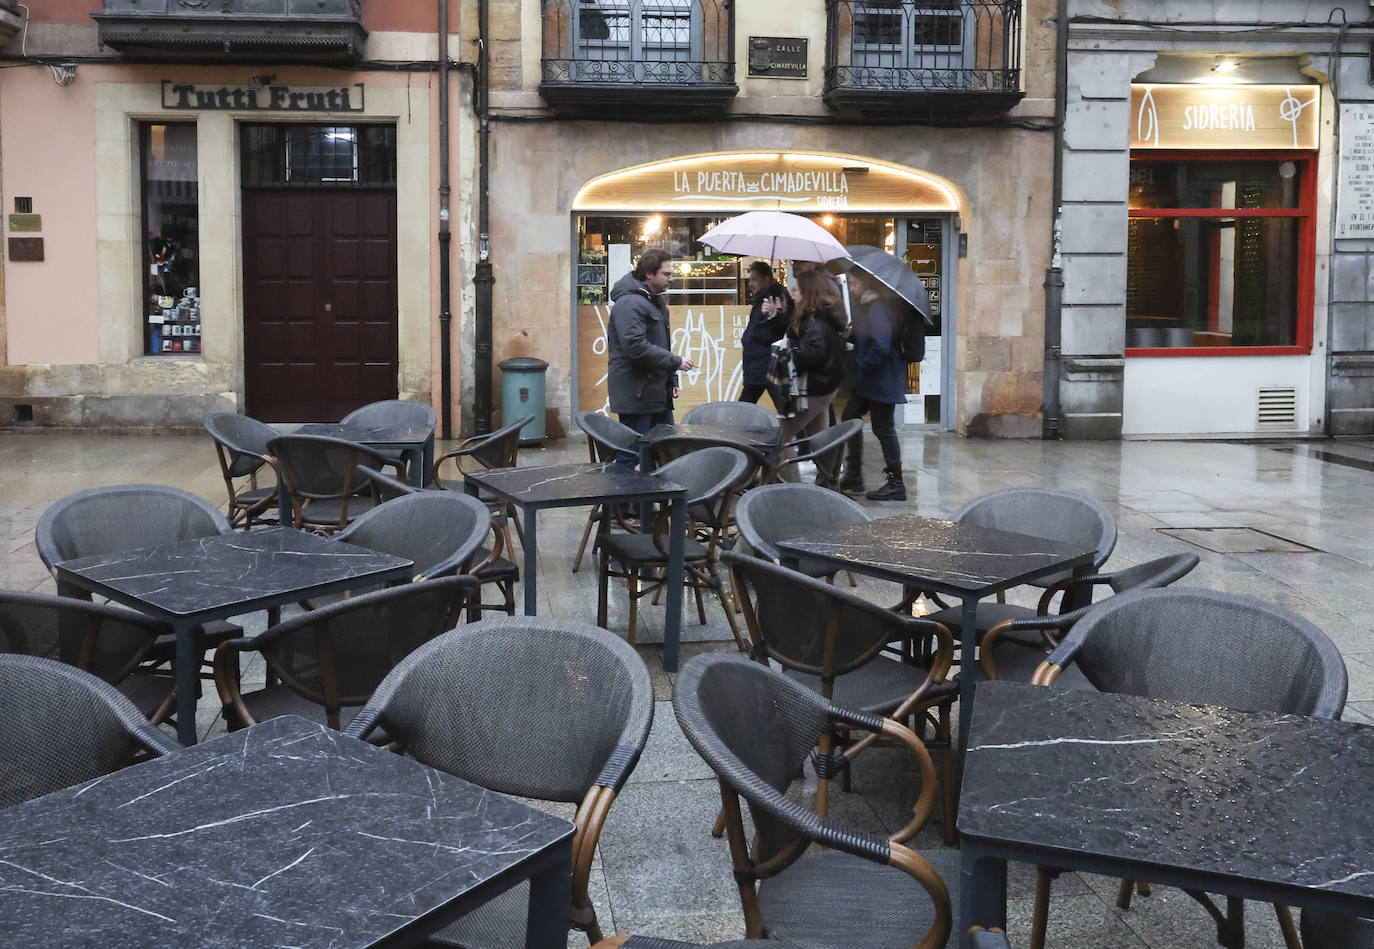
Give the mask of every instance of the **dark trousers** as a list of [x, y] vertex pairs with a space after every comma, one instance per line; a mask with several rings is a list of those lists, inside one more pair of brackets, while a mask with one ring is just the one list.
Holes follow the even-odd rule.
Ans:
[[[673, 410], [669, 409], [660, 412], [652, 413], [622, 413], [618, 414], [619, 421], [642, 436], [648, 433], [650, 429], [659, 424], [674, 424]], [[634, 452], [621, 452], [616, 459], [616, 463], [633, 466], [638, 464], [639, 458]]]
[[[902, 468], [899, 441], [895, 431], [895, 404], [875, 402], [851, 392], [843, 414], [843, 420], [857, 419], [866, 414], [870, 416], [873, 433], [880, 445], [884, 459], [885, 470], [900, 475]], [[862, 461], [862, 437], [850, 440], [846, 447], [846, 465], [850, 471], [859, 472]]]
[[757, 404], [762, 395], [768, 390], [766, 384], [760, 384], [744, 383], [738, 400], [755, 404]]

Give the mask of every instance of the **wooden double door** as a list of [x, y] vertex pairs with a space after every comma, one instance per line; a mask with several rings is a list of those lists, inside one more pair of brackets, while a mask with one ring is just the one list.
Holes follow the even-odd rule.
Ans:
[[398, 343], [396, 201], [394, 189], [337, 189], [245, 188], [243, 195], [243, 232], [245, 348], [245, 398], [247, 414], [264, 421], [336, 421], [352, 410], [371, 402], [398, 397]]

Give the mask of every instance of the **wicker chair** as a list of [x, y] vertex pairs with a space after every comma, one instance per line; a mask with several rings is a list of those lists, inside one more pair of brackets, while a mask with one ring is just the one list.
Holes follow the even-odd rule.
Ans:
[[779, 429], [779, 422], [775, 414], [755, 404], [741, 401], [716, 401], [699, 405], [688, 411], [682, 418], [682, 424], [708, 424]]
[[[520, 432], [535, 416], [527, 415], [510, 423], [491, 433], [466, 439], [455, 449], [445, 454], [436, 462], [433, 477], [435, 488], [448, 489], [439, 475], [444, 463], [451, 463], [461, 478], [464, 460], [469, 458], [485, 469], [517, 467], [520, 444]], [[479, 491], [479, 498], [490, 507], [497, 518], [498, 529], [504, 532], [507, 520], [514, 523], [517, 535], [523, 544], [523, 529], [512, 505], [483, 491]], [[508, 534], [504, 539], [505, 549], [512, 549]]]
[[[576, 424], [587, 436], [590, 463], [613, 462], [623, 455], [634, 455], [640, 436], [635, 430], [605, 415], [593, 412], [579, 412], [575, 418]], [[598, 504], [590, 509], [572, 566], [572, 572], [578, 571], [593, 530], [601, 516], [601, 509]], [[623, 518], [621, 526], [627, 526]]]
[[0, 655], [0, 705], [9, 711], [0, 723], [0, 759], [6, 764], [0, 770], [0, 809], [115, 772], [146, 755], [160, 756], [180, 747], [168, 736], [150, 724], [140, 711], [114, 687], [89, 673], [62, 662], [28, 655]]
[[1374, 920], [1304, 909], [1300, 917], [1300, 932], [1303, 949], [1369, 949], [1374, 946]]
[[796, 448], [798, 452], [780, 463], [770, 476], [771, 481], [787, 481], [781, 475], [785, 468], [809, 461], [815, 464], [816, 470], [815, 485], [839, 492], [839, 484], [846, 446], [851, 440], [861, 437], [863, 426], [862, 419], [850, 419], [829, 427], [816, 435], [796, 440], [788, 447]]
[[418, 491], [373, 508], [334, 536], [335, 541], [344, 542], [410, 559], [415, 565], [415, 581], [461, 573], [485, 540], [491, 528], [491, 513], [481, 501], [468, 495], [451, 492]]
[[331, 534], [347, 526], [350, 521], [374, 507], [371, 485], [359, 471], [359, 465], [377, 469], [387, 464], [387, 459], [373, 449], [339, 438], [308, 435], [281, 435], [268, 443], [269, 456], [291, 502], [293, 526], [325, 534]]
[[380, 505], [387, 501], [393, 500], [402, 497], [420, 493], [424, 490], [365, 465], [359, 465], [357, 478], [365, 478], [371, 487], [374, 505]]
[[[209, 501], [181, 489], [162, 485], [134, 484], [91, 488], [69, 495], [46, 508], [35, 528], [35, 544], [41, 560], [55, 577], [54, 564], [60, 561], [113, 553], [232, 533], [233, 529], [228, 519]], [[206, 624], [200, 631], [200, 650], [203, 678], [210, 678], [211, 671], [204, 659], [205, 653], [225, 640], [243, 635], [242, 627], [219, 619]], [[175, 635], [165, 631], [144, 658], [153, 665], [173, 664], [176, 650]], [[78, 592], [72, 598], [91, 599], [88, 593]]]
[[[300, 614], [252, 637], [235, 638], [220, 645], [215, 654], [216, 682], [230, 728], [244, 727], [287, 713], [324, 722], [336, 730], [349, 721], [357, 708], [365, 704], [388, 672], [419, 646], [452, 628], [468, 596], [476, 590], [476, 580], [462, 576], [429, 580], [371, 592]], [[260, 651], [279, 681], [254, 692], [243, 692], [235, 673], [241, 652]]]
[[[783, 558], [776, 542], [803, 535], [818, 533], [872, 520], [871, 512], [843, 494], [810, 484], [781, 483], [763, 486], [745, 493], [736, 501], [734, 514], [741, 538], [753, 554], [777, 562]], [[837, 572], [834, 568], [804, 558], [799, 565], [800, 571], [812, 577], [828, 577]]]
[[712, 564], [718, 563], [718, 549], [721, 545], [732, 546], [737, 526], [733, 512], [735, 503], [740, 496], [766, 476], [770, 463], [765, 452], [754, 446], [738, 442], [700, 436], [669, 436], [656, 441], [649, 447], [649, 455], [653, 470], [657, 472], [671, 462], [697, 451], [715, 447], [731, 448], [742, 453], [748, 462], [735, 483], [730, 486], [728, 496], [718, 505], [692, 505], [689, 510], [697, 539], [708, 545], [708, 553]]
[[[1206, 590], [1178, 589], [1138, 589], [1118, 595], [1095, 607], [1075, 625], [1035, 673], [1034, 684], [1051, 686], [1065, 668], [1075, 664], [1095, 689], [1186, 703], [1217, 705], [1244, 711], [1285, 713], [1339, 719], [1347, 694], [1347, 671], [1338, 649], [1320, 629], [1303, 619], [1259, 599]], [[1241, 900], [1231, 897], [1224, 913], [1204, 893], [1188, 891], [1215, 919], [1223, 945], [1242, 945]], [[1031, 947], [1043, 947], [1052, 871], [1042, 869], [1038, 885]], [[1288, 908], [1275, 906], [1288, 949], [1302, 949]], [[1117, 905], [1128, 909], [1132, 890], [1130, 880], [1122, 883]]]
[[[1014, 488], [982, 496], [968, 503], [954, 515], [953, 520], [965, 524], [1044, 538], [1095, 551], [1093, 563], [1096, 569], [1105, 563], [1115, 546], [1118, 532], [1110, 512], [1096, 499], [1074, 492], [1035, 488]], [[980, 637], [993, 627], [1009, 619], [1022, 619], [1036, 616], [1039, 611], [1005, 603], [1003, 594], [998, 593], [996, 602], [980, 603], [977, 609], [977, 624]], [[953, 606], [932, 614], [932, 618], [948, 626], [956, 639], [961, 639], [961, 607]], [[1055, 587], [1071, 577], [1071, 573], [1066, 572], [1030, 581], [1031, 585], [1043, 588]], [[945, 607], [938, 597], [932, 597], [933, 602]]]
[[[673, 703], [681, 730], [719, 779], [733, 868], [744, 913], [746, 936], [777, 938], [817, 949], [943, 947], [951, 927], [951, 897], [947, 887], [958, 883], [957, 851], [943, 847], [928, 860], [905, 845], [922, 827], [935, 805], [935, 768], [924, 746], [906, 726], [870, 713], [843, 709], [812, 690], [761, 664], [740, 656], [715, 653], [697, 656], [684, 664], [676, 682]], [[787, 792], [822, 737], [836, 728], [869, 731], [899, 743], [911, 752], [922, 774], [912, 822], [888, 839], [848, 829], [788, 798]], [[755, 835], [751, 845], [746, 839], [739, 797], [749, 804]]]
[[[207, 414], [202, 423], [214, 441], [228, 496], [228, 512], [230, 524], [246, 530], [261, 521], [277, 521], [277, 485], [259, 486], [258, 474], [265, 467], [269, 467], [267, 443], [281, 433], [263, 422], [235, 413], [221, 412]], [[247, 488], [238, 488], [234, 482], [248, 478]]]
[[[341, 424], [366, 427], [409, 426], [427, 429], [432, 432], [436, 423], [436, 415], [432, 407], [425, 403], [406, 400], [386, 400], [368, 404], [349, 413], [341, 420]], [[401, 480], [405, 480], [408, 467], [405, 450], [397, 448], [374, 448], [376, 452], [384, 457], [397, 471]]]
[[[593, 857], [605, 818], [644, 749], [653, 715], [653, 689], [646, 667], [635, 651], [618, 638], [589, 625], [543, 618], [495, 618], [451, 632], [416, 650], [389, 675], [346, 732], [363, 739], [379, 727], [407, 753], [423, 763], [497, 792], [578, 805], [573, 857], [571, 923], [597, 942], [602, 936], [587, 888]], [[528, 887], [520, 884], [440, 933], [439, 942], [456, 942], [470, 949], [523, 943]]]
[[[626, 580], [629, 598], [628, 641], [635, 643], [638, 598], [657, 592], [667, 579], [654, 580], [642, 588], [640, 573], [646, 568], [660, 570], [665, 577], [669, 558], [669, 511], [665, 503], [650, 532], [609, 532], [599, 543], [598, 625], [606, 629], [608, 618], [608, 589], [611, 576]], [[655, 473], [686, 488], [688, 510], [705, 511], [709, 523], [722, 524], [726, 519], [724, 512], [748, 462], [738, 449], [717, 446], [706, 448], [668, 463]], [[718, 541], [718, 528], [708, 528], [711, 537], [704, 543], [694, 538], [693, 519], [689, 517], [688, 536], [684, 538], [684, 581], [694, 592], [700, 623], [706, 623], [702, 589], [710, 589], [717, 595], [739, 649], [746, 648], [734, 617], [734, 606], [726, 594], [711, 555]]]
[[[1115, 595], [1134, 589], [1149, 589], [1166, 587], [1183, 578], [1197, 566], [1200, 557], [1190, 552], [1159, 558], [1118, 572], [1065, 580], [1046, 591], [1041, 600], [1037, 616], [1004, 620], [985, 633], [981, 641], [979, 658], [986, 677], [1029, 682], [1049, 650], [1057, 646], [1073, 625], [1095, 608], [1092, 604], [1058, 614], [1048, 613], [1050, 601], [1057, 592], [1076, 586], [1109, 586]], [[1076, 666], [1070, 666], [1058, 682], [1062, 688], [1070, 678], [1076, 687], [1092, 688]]]
[[[935, 740], [941, 750], [945, 842], [953, 844], [957, 790], [954, 786], [951, 733], [951, 707], [958, 695], [957, 684], [947, 678], [953, 655], [953, 641], [948, 630], [939, 623], [886, 609], [824, 582], [761, 559], [730, 552], [722, 557], [730, 572], [732, 585], [742, 600], [754, 657], [762, 661], [777, 660], [790, 678], [844, 708], [903, 721], [916, 720], [923, 734], [927, 715], [934, 709]], [[866, 737], [835, 756], [831, 734], [820, 736], [816, 809], [823, 816], [827, 813], [829, 776], [842, 773], [848, 778], [849, 763], [874, 740]], [[905, 662], [880, 654], [891, 643], [900, 643]], [[923, 665], [909, 657], [930, 652], [930, 661]], [[925, 647], [930, 639], [936, 644], [932, 651]]]
[[128, 609], [35, 592], [0, 591], [0, 653], [29, 655], [68, 663], [114, 686], [155, 724], [166, 720], [174, 710], [174, 682], [167, 676], [141, 672], [141, 663], [162, 636], [170, 635], [166, 626]]

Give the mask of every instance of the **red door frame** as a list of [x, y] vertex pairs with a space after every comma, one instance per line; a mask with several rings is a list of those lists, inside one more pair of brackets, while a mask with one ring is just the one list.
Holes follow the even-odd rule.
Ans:
[[1125, 349], [1125, 355], [1154, 357], [1203, 356], [1306, 355], [1311, 353], [1315, 297], [1316, 196], [1317, 153], [1309, 151], [1271, 150], [1200, 151], [1186, 150], [1136, 150], [1131, 151], [1131, 160], [1183, 161], [1235, 160], [1293, 161], [1299, 168], [1299, 206], [1292, 209], [1221, 209], [1205, 208], [1189, 209], [1133, 208], [1128, 211], [1129, 218], [1254, 218], [1281, 217], [1300, 218], [1298, 253], [1297, 316], [1297, 343], [1290, 346], [1153, 347]]

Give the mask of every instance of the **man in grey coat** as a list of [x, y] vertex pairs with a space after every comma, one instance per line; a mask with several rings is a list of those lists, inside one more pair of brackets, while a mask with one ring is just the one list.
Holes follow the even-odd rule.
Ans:
[[[650, 248], [639, 258], [633, 271], [617, 281], [609, 294], [613, 304], [608, 327], [608, 384], [610, 408], [622, 423], [644, 435], [653, 425], [673, 422], [673, 400], [680, 394], [676, 372], [695, 368], [692, 361], [671, 351], [671, 337], [665, 293], [672, 276], [671, 255], [659, 248]], [[634, 464], [636, 456], [626, 453], [617, 458], [618, 463]]]

